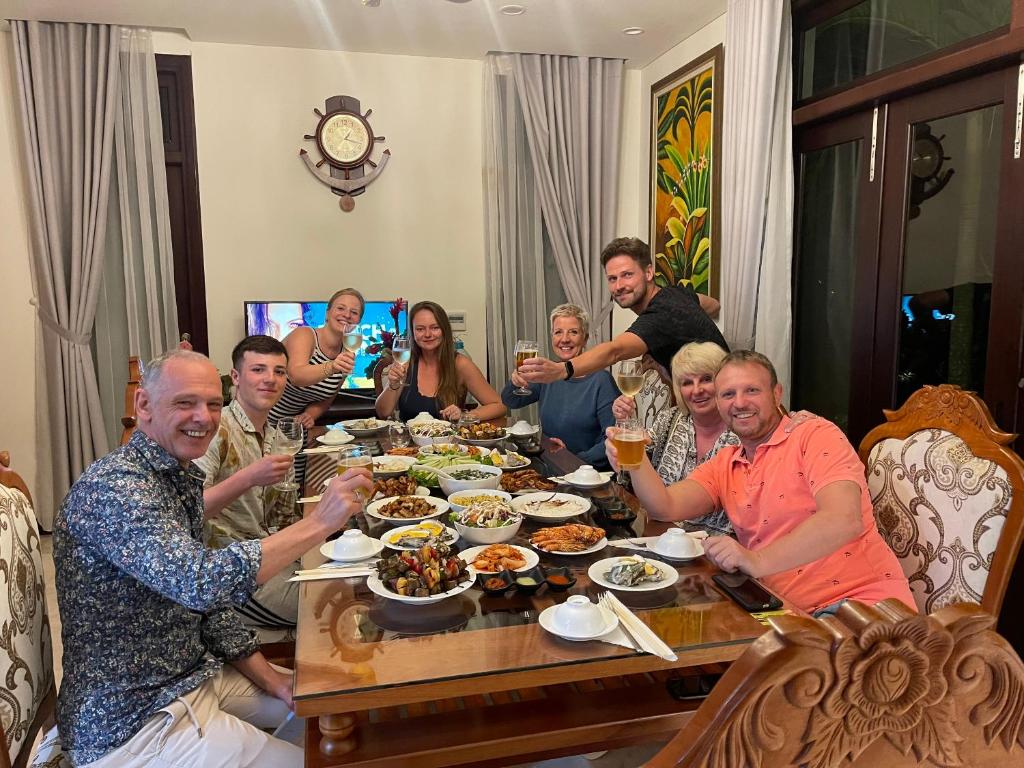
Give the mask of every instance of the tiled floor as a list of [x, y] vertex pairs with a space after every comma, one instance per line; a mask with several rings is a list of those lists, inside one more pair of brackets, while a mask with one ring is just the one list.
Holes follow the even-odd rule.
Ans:
[[[581, 756], [563, 758], [532, 764], [524, 764], [515, 768], [635, 768], [643, 765], [662, 745], [646, 745], [609, 752], [591, 759]], [[55, 577], [52, 550], [52, 536], [45, 534], [41, 538], [41, 544], [47, 603], [53, 637], [55, 678], [59, 687], [62, 674], [61, 661], [62, 656], [61, 633], [61, 626], [56, 596]]]

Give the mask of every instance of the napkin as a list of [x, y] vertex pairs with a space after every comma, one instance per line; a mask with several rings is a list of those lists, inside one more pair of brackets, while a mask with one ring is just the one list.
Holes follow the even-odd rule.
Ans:
[[334, 446], [328, 445], [306, 448], [299, 452], [302, 455], [311, 455], [333, 453], [337, 453], [344, 445], [340, 444]]
[[375, 568], [366, 566], [351, 568], [325, 567], [308, 571], [297, 572], [288, 582], [296, 582], [322, 580], [329, 579], [366, 577], [375, 572]]
[[312, 503], [316, 503], [320, 501], [323, 495], [316, 495], [314, 496], [299, 498], [298, 502], [299, 504]]
[[623, 627], [637, 642], [643, 651], [650, 653], [668, 661], [677, 661], [678, 657], [666, 643], [658, 636], [612, 593], [608, 591], [604, 600], [607, 607], [614, 611]]

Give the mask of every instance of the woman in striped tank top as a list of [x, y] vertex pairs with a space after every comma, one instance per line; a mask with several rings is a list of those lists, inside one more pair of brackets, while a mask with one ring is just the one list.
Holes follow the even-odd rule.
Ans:
[[[280, 418], [293, 417], [306, 429], [311, 428], [332, 403], [346, 378], [354, 370], [355, 356], [344, 349], [342, 344], [345, 324], [361, 322], [366, 302], [360, 292], [353, 288], [344, 288], [333, 295], [328, 303], [324, 325], [318, 328], [300, 327], [293, 330], [283, 341], [288, 353], [288, 379], [282, 396], [269, 414], [268, 422], [275, 427]], [[296, 480], [301, 484], [304, 479], [305, 457], [299, 454], [295, 459]]]

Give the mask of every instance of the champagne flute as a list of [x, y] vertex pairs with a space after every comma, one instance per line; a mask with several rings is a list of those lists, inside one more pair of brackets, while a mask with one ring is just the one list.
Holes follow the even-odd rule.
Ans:
[[625, 395], [633, 398], [642, 389], [644, 378], [641, 361], [638, 357], [633, 359], [623, 360], [617, 364], [615, 374], [615, 381], [620, 391]]
[[617, 479], [620, 484], [625, 484], [625, 471], [638, 469], [643, 461], [646, 434], [637, 418], [627, 418], [616, 421], [615, 430], [612, 437], [612, 443], [616, 449], [620, 468]]
[[[528, 340], [518, 340], [515, 347], [515, 366], [517, 370], [521, 367], [524, 361], [538, 356], [538, 346], [537, 342]], [[519, 395], [531, 395], [531, 390], [527, 387], [519, 387], [513, 390], [513, 393]]]
[[[270, 445], [270, 453], [277, 455], [289, 455], [293, 456], [301, 450], [303, 443], [303, 427], [295, 418], [291, 417], [280, 418], [276, 426], [277, 434]], [[276, 489], [284, 491], [294, 491], [300, 487], [294, 479], [294, 463], [286, 479], [274, 485]]]
[[[367, 468], [372, 474], [372, 457], [368, 448], [363, 445], [347, 445], [340, 448], [337, 457], [337, 474], [341, 475], [350, 468]], [[364, 507], [367, 500], [366, 492], [362, 489], [357, 489], [356, 492], [362, 500]]]
[[[395, 338], [392, 347], [392, 352], [394, 361], [403, 365], [407, 366], [411, 358], [411, 342], [408, 336], [400, 335]], [[402, 387], [408, 386], [408, 369], [406, 369], [406, 374], [402, 383]]]

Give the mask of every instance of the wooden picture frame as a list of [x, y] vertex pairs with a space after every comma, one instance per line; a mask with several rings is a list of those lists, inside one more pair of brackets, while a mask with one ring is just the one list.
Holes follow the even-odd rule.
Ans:
[[656, 271], [655, 280], [660, 286], [690, 284], [699, 293], [719, 297], [721, 166], [717, 150], [721, 146], [724, 46], [718, 45], [652, 85], [650, 99], [651, 111], [649, 169], [649, 241]]

